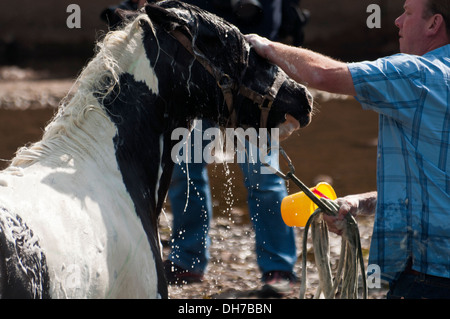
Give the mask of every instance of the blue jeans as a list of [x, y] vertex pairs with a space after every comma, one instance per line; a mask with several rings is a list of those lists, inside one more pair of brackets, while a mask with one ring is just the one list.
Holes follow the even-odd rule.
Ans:
[[[211, 194], [206, 163], [193, 163], [187, 164], [183, 162], [175, 165], [169, 195], [173, 214], [172, 247], [169, 259], [179, 266], [196, 273], [204, 273], [208, 264], [210, 240], [208, 234], [212, 213]], [[282, 199], [287, 196], [287, 192], [284, 180], [274, 174], [260, 174], [261, 162], [253, 163], [246, 158], [246, 162], [239, 164], [244, 176], [244, 184], [248, 191], [248, 202], [249, 212], [255, 233], [255, 249], [258, 265], [262, 273], [278, 270], [292, 272], [297, 259], [296, 252], [294, 229], [284, 223], [281, 216], [280, 207]], [[186, 172], [188, 168], [189, 182]], [[189, 198], [185, 197], [189, 190]], [[246, 150], [249, 146], [247, 141]]]
[[397, 276], [396, 280], [390, 283], [390, 288], [386, 298], [389, 299], [450, 299], [450, 278], [447, 278], [432, 276], [420, 273], [413, 273], [409, 271], [404, 271]]

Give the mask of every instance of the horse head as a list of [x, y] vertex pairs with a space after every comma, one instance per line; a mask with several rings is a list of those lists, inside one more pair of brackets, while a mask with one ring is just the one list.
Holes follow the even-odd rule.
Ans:
[[159, 85], [160, 94], [172, 97], [166, 106], [175, 125], [185, 125], [186, 121], [199, 117], [209, 118], [224, 126], [248, 126], [257, 128], [264, 127], [270, 128], [279, 127], [282, 140], [290, 135], [293, 130], [306, 126], [311, 121], [312, 98], [306, 88], [292, 80], [279, 68], [258, 56], [237, 28], [220, 18], [195, 6], [178, 1], [162, 1], [155, 4], [147, 4], [144, 10], [148, 17], [133, 13], [128, 15], [140, 20], [146, 51], [155, 73], [171, 79], [164, 85], [161, 81]]

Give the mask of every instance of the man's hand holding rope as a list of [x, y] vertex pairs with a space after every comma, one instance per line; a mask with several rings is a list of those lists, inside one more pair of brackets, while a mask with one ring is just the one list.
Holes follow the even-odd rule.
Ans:
[[323, 218], [327, 223], [329, 230], [330, 231], [339, 235], [342, 235], [342, 231], [345, 217], [349, 213], [355, 217], [359, 215], [370, 215], [375, 214], [375, 210], [377, 199], [377, 192], [369, 192], [364, 194], [352, 195], [336, 199], [335, 201], [339, 207], [338, 216], [332, 216], [324, 214]]

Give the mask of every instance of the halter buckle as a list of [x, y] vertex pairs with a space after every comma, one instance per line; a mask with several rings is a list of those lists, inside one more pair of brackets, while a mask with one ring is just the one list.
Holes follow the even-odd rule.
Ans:
[[217, 84], [221, 90], [230, 90], [232, 89], [234, 85], [233, 81], [229, 75], [227, 74], [222, 74], [220, 78], [217, 80]]
[[258, 106], [260, 110], [266, 110], [270, 111], [274, 102], [274, 98], [271, 96], [267, 95], [263, 97], [263, 100]]

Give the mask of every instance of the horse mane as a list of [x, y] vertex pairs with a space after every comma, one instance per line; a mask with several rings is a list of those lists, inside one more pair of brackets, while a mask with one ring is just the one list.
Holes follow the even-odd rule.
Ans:
[[[108, 32], [102, 40], [97, 41], [94, 57], [83, 69], [65, 98], [61, 101], [56, 114], [46, 127], [41, 141], [19, 148], [8, 169], [13, 170], [18, 167], [24, 168], [31, 165], [53, 153], [57, 149], [76, 151], [85, 153], [89, 144], [97, 139], [92, 133], [99, 126], [116, 130], [102, 105], [103, 98], [119, 85], [119, 75], [126, 70], [122, 70], [118, 62], [119, 58], [131, 47], [136, 45], [134, 38], [135, 33], [138, 29], [138, 19], [126, 23], [121, 29]], [[94, 113], [100, 116], [89, 116], [89, 121], [87, 121], [89, 115]]]

